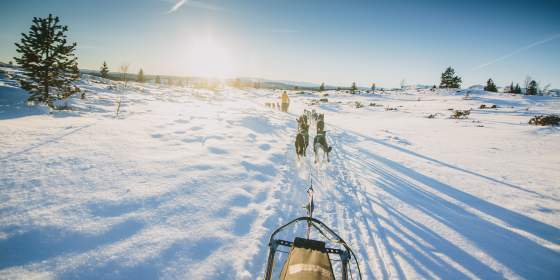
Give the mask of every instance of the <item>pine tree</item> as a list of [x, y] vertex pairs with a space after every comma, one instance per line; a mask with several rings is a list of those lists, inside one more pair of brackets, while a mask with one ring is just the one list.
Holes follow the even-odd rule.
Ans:
[[460, 88], [460, 84], [462, 83], [462, 79], [459, 77], [455, 75], [455, 71], [453, 68], [449, 67], [441, 74], [441, 79], [440, 88]]
[[350, 89], [352, 94], [354, 94], [357, 89], [356, 83], [354, 82], [353, 82]]
[[491, 78], [489, 80], [488, 78], [487, 84], [484, 88], [485, 91], [493, 92], [497, 92], [497, 88], [495, 84]]
[[139, 71], [137, 79], [138, 82], [143, 83], [145, 82], [145, 79], [143, 70], [142, 67]]
[[511, 82], [511, 85], [509, 87], [508, 93], [515, 93], [515, 88], [513, 84], [513, 82]]
[[527, 95], [537, 95], [538, 91], [538, 85], [536, 81], [535, 80], [531, 80], [533, 81], [529, 82], [527, 89]]
[[102, 78], [108, 78], [108, 76], [109, 70], [107, 65], [105, 61], [104, 60], [102, 67], [100, 69], [100, 74]]
[[155, 83], [159, 85], [160, 83], [161, 85], [161, 80], [159, 75], [157, 75], [155, 79]]
[[514, 90], [513, 89], [513, 93], [520, 94], [522, 93], [521, 87], [520, 87], [518, 83], [517, 83]]
[[62, 99], [80, 91], [73, 83], [73, 82], [79, 79], [79, 70], [77, 64], [77, 59], [74, 54], [77, 43], [69, 44], [66, 39], [67, 26], [59, 24], [59, 17], [53, 17], [50, 13], [47, 18], [40, 18], [34, 17], [28, 34], [22, 33], [22, 38], [20, 42], [15, 44], [20, 57], [14, 57], [15, 61], [22, 67], [24, 74], [19, 80], [22, 88], [30, 92], [31, 96], [27, 100], [34, 101], [45, 102], [51, 107], [53, 107], [53, 101], [57, 99]]
[[325, 90], [325, 86], [324, 83], [321, 83], [320, 88], [319, 86], [319, 91], [324, 91]]
[[371, 90], [373, 92], [375, 92], [376, 86], [376, 84], [374, 83], [372, 83]]

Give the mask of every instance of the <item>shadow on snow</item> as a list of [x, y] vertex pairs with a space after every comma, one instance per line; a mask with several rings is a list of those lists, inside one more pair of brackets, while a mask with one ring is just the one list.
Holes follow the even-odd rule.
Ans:
[[[465, 209], [465, 205], [501, 221], [512, 227], [559, 245], [560, 229], [471, 195], [400, 164], [358, 147], [355, 153], [346, 152], [343, 161], [357, 166], [359, 170], [370, 170], [374, 172], [362, 175], [375, 184], [364, 188], [377, 188], [391, 196], [440, 222], [464, 237], [474, 245], [521, 277], [529, 279], [556, 279], [560, 274], [560, 253], [543, 246], [530, 239], [481, 217]], [[351, 209], [365, 208], [361, 223], [374, 225], [377, 229], [369, 228], [369, 234], [377, 233], [389, 251], [397, 254], [413, 266], [416, 272], [430, 279], [432, 273], [445, 278], [462, 279], [471, 277], [451, 266], [445, 259], [449, 258], [472, 273], [483, 278], [504, 278], [501, 272], [496, 271], [465, 251], [443, 236], [408, 217], [383, 201], [360, 190], [356, 180], [350, 181], [342, 175], [337, 181], [339, 203]], [[383, 142], [379, 140], [360, 135], [369, 141], [395, 148], [400, 151], [443, 164], [452, 168], [493, 181], [497, 180], [447, 164]], [[334, 149], [345, 151], [344, 147], [357, 143], [357, 137], [343, 132], [336, 138], [345, 140]], [[388, 213], [389, 220], [376, 215], [372, 206], [376, 204]], [[402, 247], [403, 251], [390, 245], [386, 239], [391, 239]], [[444, 199], [437, 194], [442, 194], [456, 200], [460, 205]], [[401, 269], [390, 252], [398, 274], [402, 273]], [[365, 251], [361, 250], [359, 255], [366, 256]], [[383, 220], [383, 225], [379, 223], [376, 219]], [[334, 164], [341, 164], [335, 159]], [[354, 219], [361, 218], [357, 214]]]

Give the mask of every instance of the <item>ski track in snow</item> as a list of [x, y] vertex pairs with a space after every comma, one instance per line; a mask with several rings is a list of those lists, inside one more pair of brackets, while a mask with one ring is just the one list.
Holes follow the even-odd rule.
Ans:
[[[331, 161], [314, 164], [311, 143], [306, 157], [297, 161], [293, 144], [297, 116], [314, 96], [291, 94], [292, 103], [289, 114], [262, 106], [279, 95], [266, 90], [234, 90], [211, 91], [132, 84], [128, 91], [110, 90], [101, 84], [84, 81], [81, 88], [89, 90], [87, 100], [73, 100], [76, 111], [55, 113], [33, 112], [23, 116], [15, 108], [20, 105], [16, 89], [0, 85], [0, 90], [15, 97], [0, 99], [0, 173], [0, 279], [101, 279], [261, 279], [268, 251], [268, 239], [273, 229], [305, 213], [306, 193], [311, 176], [316, 191], [316, 216], [334, 229], [348, 242], [358, 257], [364, 279], [557, 279], [560, 275], [559, 164], [557, 157], [559, 131], [523, 125], [525, 106], [539, 113], [560, 110], [559, 100], [543, 98], [540, 102], [500, 96], [474, 95], [473, 100], [462, 100], [460, 95], [424, 95], [421, 103], [414, 94], [362, 96], [329, 94], [330, 103], [312, 107], [325, 113], [329, 144], [333, 146]], [[497, 111], [479, 110], [472, 115], [492, 131], [468, 120], [426, 119], [425, 114], [437, 111], [445, 113], [448, 107], [473, 106], [491, 102], [505, 108]], [[370, 101], [400, 107], [397, 112], [367, 107]], [[454, 145], [463, 130], [480, 140]], [[531, 150], [525, 139], [536, 140], [545, 151]], [[533, 163], [535, 158], [542, 159], [521, 176], [519, 166]], [[118, 119], [113, 116], [117, 98], [124, 100]], [[507, 143], [499, 141], [517, 134], [524, 140]], [[480, 152], [501, 155], [480, 161]], [[353, 108], [355, 99], [365, 103], [366, 108]]]

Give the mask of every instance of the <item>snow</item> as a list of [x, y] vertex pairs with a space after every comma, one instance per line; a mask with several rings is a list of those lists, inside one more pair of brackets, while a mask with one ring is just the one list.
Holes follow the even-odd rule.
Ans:
[[[560, 99], [552, 97], [530, 97], [480, 91], [470, 92], [468, 101], [455, 92], [422, 90], [388, 91], [383, 94], [350, 94], [327, 91], [329, 101], [308, 106], [322, 95], [289, 93], [291, 102], [288, 114], [263, 105], [280, 99], [281, 91], [225, 88], [214, 91], [133, 83], [127, 89], [85, 76], [80, 85], [87, 98], [74, 97], [67, 101], [72, 110], [50, 112], [42, 106], [27, 107], [24, 92], [5, 78], [0, 83], [0, 269], [1, 279], [115, 279], [251, 279], [262, 278], [269, 236], [275, 227], [304, 214], [305, 191], [312, 176], [316, 195], [316, 216], [334, 229], [354, 248], [366, 279], [472, 278], [553, 279], [560, 278], [560, 140], [560, 128], [528, 126], [530, 116], [560, 112]], [[328, 140], [333, 149], [330, 162], [313, 164], [311, 146], [307, 158], [297, 161], [294, 150], [296, 118], [306, 107], [325, 113]], [[468, 120], [450, 120], [451, 109], [473, 109]], [[482, 104], [497, 104], [498, 109], [477, 109]], [[119, 99], [122, 103], [118, 118], [115, 111]], [[356, 100], [365, 106], [356, 109]], [[426, 116], [438, 113], [435, 119]]]

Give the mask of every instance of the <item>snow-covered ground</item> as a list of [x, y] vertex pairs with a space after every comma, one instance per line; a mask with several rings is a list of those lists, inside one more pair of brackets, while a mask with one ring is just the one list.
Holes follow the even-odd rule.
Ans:
[[[42, 107], [26, 107], [25, 93], [4, 79], [0, 84], [0, 279], [60, 278], [65, 279], [262, 279], [270, 232], [277, 226], [304, 213], [305, 191], [312, 176], [316, 192], [316, 216], [334, 229], [354, 248], [366, 279], [472, 278], [495, 279], [560, 279], [560, 128], [528, 126], [531, 115], [560, 112], [560, 98], [532, 97], [473, 92], [468, 100], [453, 92], [413, 90], [371, 95], [352, 95], [328, 91], [328, 102], [311, 105], [320, 95], [290, 93], [291, 102], [288, 114], [263, 104], [278, 101], [281, 91], [224, 89], [215, 91], [134, 84], [125, 90], [83, 79], [81, 86], [87, 98], [70, 100], [73, 110], [50, 112]], [[295, 119], [306, 108], [325, 113], [328, 141], [333, 147], [330, 163], [313, 164], [311, 146], [307, 158], [297, 161], [294, 150]], [[450, 119], [451, 109], [473, 109], [468, 120]], [[476, 109], [482, 104], [498, 104], [498, 109]], [[115, 117], [118, 99], [122, 101], [119, 116]], [[358, 101], [365, 107], [355, 108]]]

